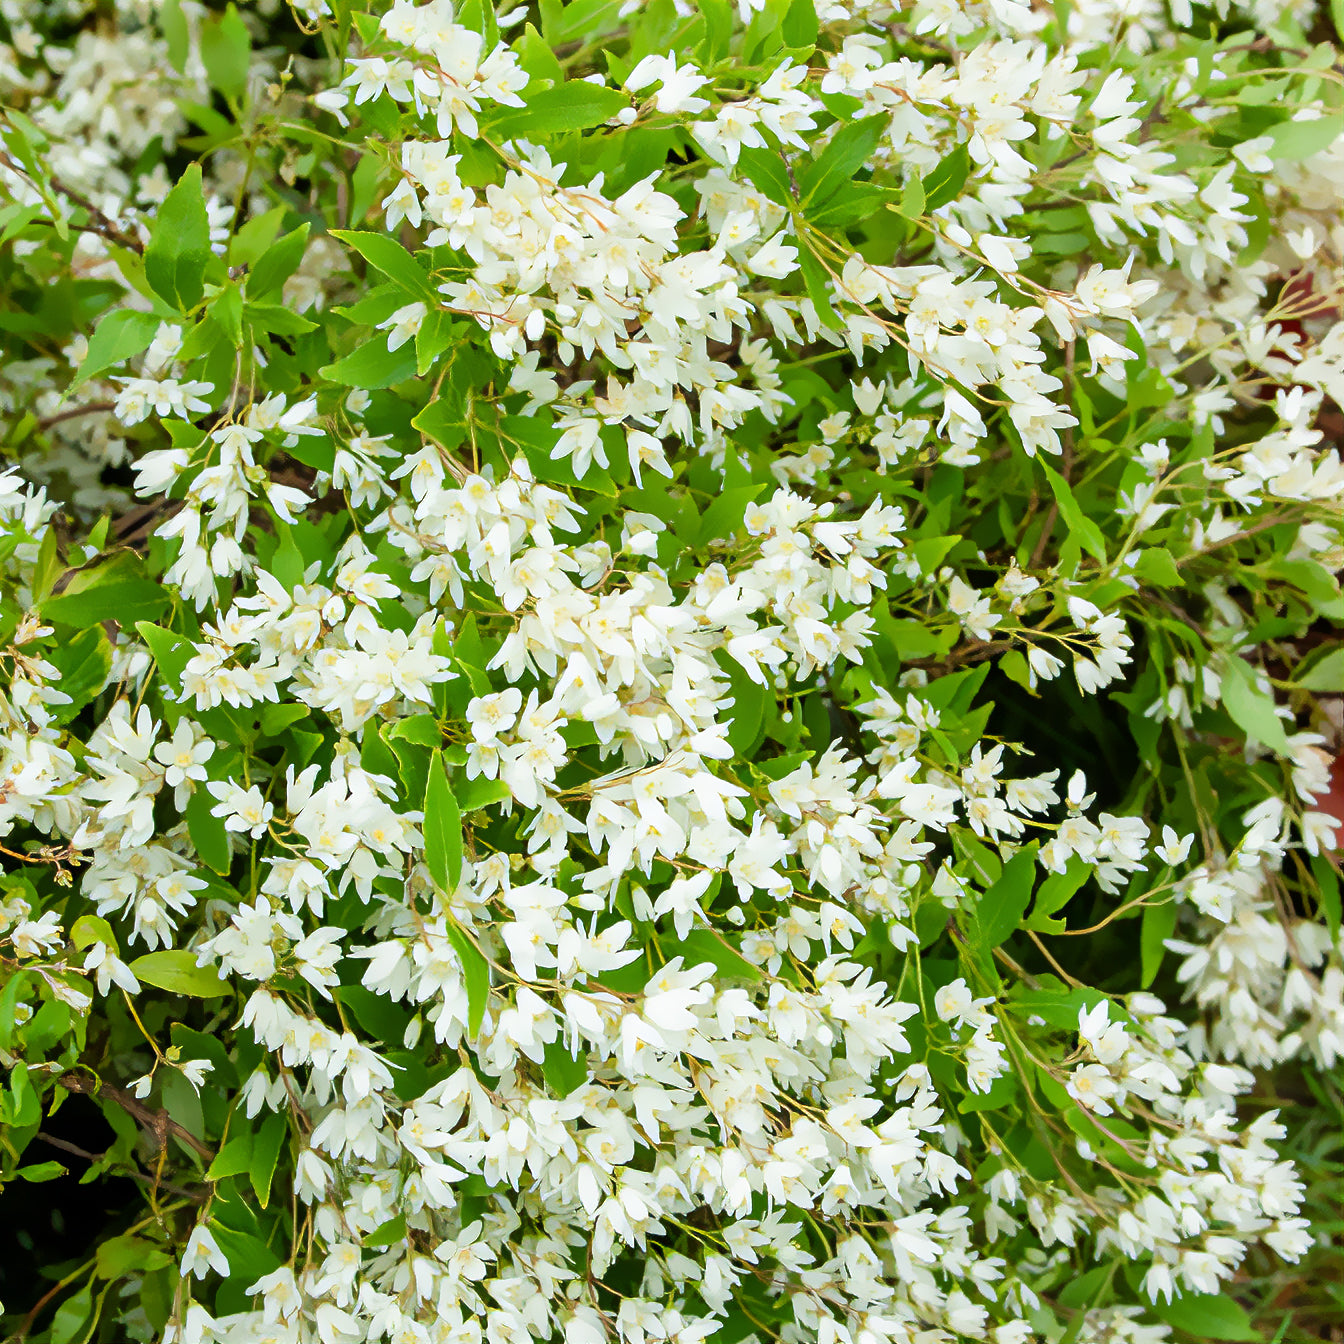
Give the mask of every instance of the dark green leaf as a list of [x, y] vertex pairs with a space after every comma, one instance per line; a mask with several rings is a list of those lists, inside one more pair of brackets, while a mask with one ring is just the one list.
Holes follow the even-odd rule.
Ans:
[[526, 107], [508, 109], [497, 115], [490, 125], [491, 134], [506, 140], [536, 137], [583, 130], [601, 125], [623, 109], [631, 105], [629, 96], [617, 90], [579, 80], [571, 80], [560, 86], [541, 90], [526, 97]]
[[1339, 876], [1326, 857], [1319, 854], [1310, 857], [1310, 867], [1317, 884], [1317, 894], [1320, 905], [1325, 914], [1332, 941], [1338, 942], [1341, 924], [1341, 886]]
[[152, 289], [173, 308], [185, 314], [201, 300], [204, 290], [204, 273], [211, 256], [208, 216], [202, 188], [201, 169], [199, 163], [192, 163], [159, 207], [144, 258], [146, 278]]
[[1096, 523], [1084, 513], [1068, 483], [1042, 459], [1038, 459], [1056, 501], [1060, 517], [1068, 530], [1091, 555], [1104, 563], [1107, 558], [1105, 539]]
[[689, 967], [708, 962], [714, 966], [723, 977], [756, 981], [762, 978], [762, 970], [741, 955], [726, 939], [709, 929], [693, 929], [678, 943], [665, 946], [664, 950], [671, 956], [682, 955], [684, 966]]
[[334, 382], [347, 386], [369, 389], [388, 387], [414, 376], [417, 368], [414, 344], [408, 341], [395, 351], [389, 351], [386, 333], [378, 333], [347, 356], [320, 369], [320, 374]]
[[246, 290], [249, 301], [262, 299], [280, 292], [285, 281], [297, 270], [303, 259], [310, 227], [306, 223], [272, 243], [249, 270], [246, 282]]
[[249, 1175], [250, 1181], [262, 1209], [268, 1205], [272, 1183], [279, 1155], [284, 1142], [288, 1135], [288, 1123], [284, 1113], [270, 1113], [253, 1139]]
[[429, 770], [424, 799], [424, 823], [425, 861], [436, 884], [446, 895], [454, 893], [460, 879], [463, 859], [463, 840], [461, 812], [449, 785], [442, 751], [436, 748]]
[[800, 176], [799, 189], [805, 204], [815, 208], [832, 196], [845, 184], [851, 182], [855, 174], [873, 154], [890, 120], [885, 113], [847, 123], [835, 134], [817, 159]]
[[542, 1065], [542, 1073], [551, 1090], [559, 1097], [565, 1097], [588, 1081], [589, 1074], [586, 1059], [574, 1057], [562, 1041], [558, 1040], [546, 1045]]
[[1036, 844], [1032, 843], [1022, 848], [1005, 864], [999, 877], [988, 889], [978, 904], [979, 925], [987, 944], [991, 949], [1000, 945], [1017, 929], [1030, 902], [1036, 866]]
[[350, 246], [372, 266], [413, 297], [432, 303], [439, 299], [429, 275], [401, 245], [393, 239], [382, 233], [333, 230], [332, 235]]
[[91, 626], [47, 654], [47, 658], [60, 672], [59, 689], [70, 698], [70, 704], [53, 706], [58, 722], [66, 722], [93, 700], [106, 684], [112, 665], [111, 646], [101, 626]]
[[461, 960], [468, 997], [468, 1034], [471, 1038], [477, 1035], [483, 1021], [489, 994], [490, 977], [488, 964], [483, 954], [459, 925], [450, 920], [446, 926], [448, 936]]
[[831, 302], [829, 284], [830, 276], [819, 257], [806, 244], [798, 248], [798, 257], [807, 293], [815, 308], [820, 323], [833, 329], [840, 329], [843, 325]]
[[1174, 901], [1168, 900], [1144, 906], [1140, 925], [1141, 987], [1147, 989], [1156, 977], [1166, 952], [1165, 942], [1174, 933], [1177, 920], [1177, 910]]
[[188, 801], [185, 812], [190, 838], [199, 858], [205, 865], [221, 875], [227, 875], [232, 865], [232, 846], [223, 819], [212, 815], [214, 800], [207, 790], [198, 785]]
[[922, 183], [926, 212], [936, 210], [956, 199], [965, 183], [970, 171], [969, 151], [965, 145], [958, 145], [924, 178]]
[[166, 684], [174, 695], [180, 692], [182, 675], [187, 664], [194, 654], [194, 646], [181, 636], [145, 621], [136, 622], [136, 629], [149, 647], [153, 655]]
[[1223, 1294], [1190, 1295], [1186, 1294], [1169, 1303], [1156, 1302], [1149, 1309], [1159, 1320], [1188, 1333], [1200, 1340], [1216, 1341], [1220, 1344], [1238, 1344], [1243, 1341], [1256, 1341], [1264, 1338], [1253, 1325], [1247, 1312], [1230, 1297]]

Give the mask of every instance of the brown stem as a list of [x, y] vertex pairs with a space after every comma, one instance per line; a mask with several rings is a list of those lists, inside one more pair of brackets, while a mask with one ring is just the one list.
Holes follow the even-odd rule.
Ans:
[[153, 1135], [160, 1150], [165, 1149], [169, 1134], [191, 1148], [207, 1162], [213, 1161], [214, 1153], [207, 1145], [164, 1111], [145, 1106], [127, 1090], [74, 1072], [67, 1072], [57, 1081], [70, 1092], [105, 1098], [115, 1103], [133, 1117]]
[[111, 400], [91, 403], [71, 408], [43, 418], [38, 423], [38, 429], [44, 432], [60, 422], [85, 415], [109, 412], [114, 409], [115, 403]]
[[[167, 1182], [153, 1180], [141, 1172], [133, 1170], [123, 1170], [123, 1174], [142, 1184], [164, 1190], [197, 1203], [205, 1203], [210, 1196], [203, 1190], [192, 1190]], [[35, 1137], [54, 1147], [91, 1162], [102, 1161], [107, 1155], [91, 1153], [55, 1136], [40, 1131]]]
[[[145, 248], [138, 238], [125, 232], [90, 200], [53, 176], [49, 182], [55, 191], [86, 211], [90, 220], [87, 230], [142, 256]], [[0, 152], [0, 163], [31, 182], [32, 178], [20, 165], [7, 154]]]

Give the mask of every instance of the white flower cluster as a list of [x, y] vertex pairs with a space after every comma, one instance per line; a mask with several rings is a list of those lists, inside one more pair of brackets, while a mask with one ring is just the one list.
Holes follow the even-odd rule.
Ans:
[[[101, 320], [0, 369], [0, 413], [41, 442], [40, 486], [0, 475], [0, 848], [0, 982], [16, 985], [0, 1060], [55, 1090], [84, 1068], [190, 1158], [171, 1174], [188, 1196], [148, 1232], [173, 1253], [171, 1305], [126, 1308], [125, 1337], [176, 1344], [704, 1344], [940, 1344], [956, 1340], [1162, 1343], [1176, 1298], [1226, 1293], [1258, 1245], [1296, 1262], [1315, 1239], [1284, 1116], [1237, 1114], [1261, 1070], [1296, 1059], [1326, 1077], [1344, 1054], [1344, 979], [1330, 767], [1344, 730], [1315, 699], [1335, 662], [1310, 642], [1340, 615], [1342, 466], [1328, 434], [1344, 392], [1342, 138], [1318, 54], [1288, 74], [1259, 62], [1294, 29], [1294, 6], [1256, 5], [1284, 28], [1270, 43], [1194, 42], [1179, 11], [1093, 0], [1052, 16], [1015, 0], [587, 7], [496, 14], [479, 3], [273, 6], [118, 3], [116, 37], [64, 4], [38, 24], [1, 0], [0, 87], [28, 109], [0, 125], [0, 259], [15, 270], [16, 340], [59, 318], [44, 287], [57, 272]], [[211, 153], [171, 189], [161, 161], [191, 117]], [[1273, 74], [1302, 104], [1282, 118], [1240, 91]], [[36, 996], [64, 1010], [71, 1053], [38, 1059], [62, 1031]], [[88, 539], [55, 520], [58, 484]], [[174, 1018], [138, 1011], [173, 994]]]

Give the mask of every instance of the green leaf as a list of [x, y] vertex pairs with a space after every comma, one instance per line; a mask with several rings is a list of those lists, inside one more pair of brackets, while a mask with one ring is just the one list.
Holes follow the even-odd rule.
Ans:
[[146, 621], [136, 622], [136, 629], [149, 647], [167, 686], [174, 695], [180, 693], [182, 675], [195, 650], [191, 642], [176, 634]]
[[891, 189], [865, 182], [845, 182], [823, 203], [810, 213], [811, 222], [825, 231], [846, 227], [869, 217], [894, 196]]
[[200, 998], [220, 997], [231, 993], [230, 987], [212, 967], [201, 967], [196, 964], [195, 954], [185, 949], [168, 949], [147, 954], [130, 963], [130, 968], [139, 980], [169, 992]]
[[12, 1067], [10, 1074], [10, 1114], [13, 1124], [21, 1128], [39, 1123], [43, 1110], [40, 1098], [31, 1081], [27, 1064], [21, 1061]]
[[1332, 942], [1338, 943], [1341, 924], [1341, 888], [1339, 876], [1326, 857], [1319, 854], [1310, 858], [1310, 868], [1316, 882], [1318, 901], [1325, 915]]
[[83, 950], [99, 942], [114, 950], [119, 946], [108, 921], [89, 912], [80, 916], [71, 928], [70, 935], [73, 944], [78, 950]]
[[1313, 121], [1291, 120], [1281, 122], [1268, 132], [1274, 144], [1268, 149], [1268, 156], [1276, 162], [1301, 160], [1312, 156], [1330, 147], [1344, 132], [1344, 124], [1338, 111], [1332, 111]]
[[438, 294], [428, 274], [398, 242], [382, 233], [333, 230], [331, 235], [351, 247], [372, 266], [405, 291], [417, 298], [433, 303], [438, 303]]
[[1093, 557], [1104, 563], [1107, 558], [1105, 539], [1098, 525], [1084, 513], [1068, 483], [1042, 459], [1038, 459], [1057, 504], [1060, 516], [1066, 528]]
[[695, 544], [698, 549], [712, 541], [729, 539], [743, 527], [746, 508], [767, 488], [763, 482], [728, 489], [713, 501], [701, 516], [699, 531]]
[[281, 204], [249, 219], [234, 232], [228, 241], [227, 254], [229, 269], [243, 266], [251, 268], [276, 239], [289, 207]]
[[730, 712], [731, 716], [727, 731], [728, 742], [739, 755], [750, 757], [760, 745], [764, 732], [767, 708], [774, 703], [774, 694], [771, 689], [756, 682], [749, 676], [745, 669], [727, 654], [723, 654], [718, 661], [723, 674], [727, 677], [733, 702]]
[[415, 341], [417, 374], [422, 377], [444, 351], [448, 349], [460, 329], [452, 314], [441, 308], [431, 308], [417, 330]]
[[96, 1252], [95, 1273], [98, 1277], [115, 1280], [131, 1273], [148, 1272], [171, 1263], [172, 1259], [162, 1248], [147, 1240], [128, 1233], [100, 1242]]
[[1220, 1344], [1238, 1344], [1243, 1341], [1257, 1341], [1263, 1337], [1253, 1325], [1247, 1312], [1231, 1298], [1222, 1294], [1186, 1294], [1169, 1303], [1154, 1302], [1149, 1309], [1158, 1319], [1201, 1340], [1216, 1341]]
[[840, 329], [843, 325], [831, 302], [829, 284], [830, 276], [823, 263], [811, 247], [805, 244], [798, 249], [798, 257], [807, 293], [815, 308], [820, 323], [833, 329]]
[[885, 113], [846, 123], [831, 139], [819, 157], [801, 176], [799, 187], [805, 206], [818, 206], [852, 180], [876, 149], [890, 121]]
[[19, 1167], [13, 1174], [19, 1178], [30, 1183], [44, 1183], [64, 1176], [68, 1169], [59, 1162], [53, 1160], [45, 1162]]
[[245, 92], [249, 69], [251, 44], [247, 28], [234, 4], [230, 3], [222, 15], [202, 25], [200, 40], [200, 55], [211, 85], [229, 98], [241, 99]]
[[542, 1065], [543, 1076], [551, 1089], [557, 1096], [563, 1098], [588, 1081], [589, 1073], [586, 1059], [574, 1057], [562, 1041], [556, 1039], [545, 1047]]
[[386, 733], [388, 740], [406, 740], [432, 749], [440, 746], [443, 740], [443, 733], [434, 714], [424, 713], [409, 716], [396, 722]]
[[601, 125], [617, 113], [631, 105], [630, 97], [621, 91], [579, 80], [571, 80], [562, 85], [537, 91], [527, 98], [525, 107], [507, 109], [490, 123], [489, 129], [492, 134], [506, 140], [536, 137], [583, 130]]
[[922, 217], [926, 209], [926, 197], [923, 179], [917, 174], [913, 174], [903, 185], [899, 209], [899, 213], [905, 218], [913, 221]]
[[53, 706], [58, 722], [67, 722], [96, 697], [106, 685], [112, 664], [111, 646], [101, 626], [91, 626], [48, 653], [47, 658], [60, 672], [59, 689], [70, 698], [70, 704]]
[[305, 223], [298, 228], [276, 240], [250, 268], [245, 284], [248, 300], [262, 299], [273, 293], [278, 295], [287, 279], [297, 270], [303, 259], [309, 233], [309, 225]]
[[953, 201], [959, 196], [969, 174], [970, 168], [969, 151], [965, 145], [959, 145], [922, 179], [922, 187], [925, 200], [924, 212], [934, 211]]
[[406, 1236], [405, 1214], [398, 1214], [379, 1225], [363, 1238], [363, 1245], [372, 1248], [394, 1245], [405, 1242]]
[[1344, 647], [1336, 647], [1310, 665], [1309, 669], [1296, 678], [1296, 685], [1303, 689], [1332, 694], [1344, 693]]
[[465, 815], [511, 797], [512, 793], [507, 784], [500, 780], [487, 778], [482, 775], [459, 785], [459, 801], [462, 813]]
[[1055, 933], [1063, 931], [1063, 922], [1049, 918], [1066, 905], [1091, 876], [1092, 867], [1076, 855], [1069, 860], [1064, 873], [1052, 873], [1042, 882], [1035, 895], [1031, 916], [1024, 927], [1035, 931]]
[[246, 319], [256, 328], [282, 336], [301, 335], [316, 329], [317, 324], [278, 304], [264, 303], [247, 303], [245, 310]]
[[210, 304], [209, 311], [235, 349], [240, 348], [243, 342], [242, 321], [243, 304], [241, 291], [235, 283], [231, 282], [224, 286]]
[[386, 333], [379, 333], [345, 357], [320, 369], [321, 376], [342, 385], [367, 389], [379, 389], [405, 381], [415, 375], [417, 366], [414, 344], [408, 341], [395, 351], [389, 351]]
[[387, 1045], [398, 1046], [402, 1043], [410, 1017], [402, 1006], [360, 985], [338, 986], [334, 991], [336, 999], [354, 1015], [359, 1023], [374, 1039]]
[[201, 169], [199, 163], [192, 163], [159, 207], [144, 258], [146, 279], [155, 293], [180, 312], [186, 313], [201, 300], [204, 290], [204, 273], [211, 256], [208, 216], [202, 188]]
[[92, 1310], [92, 1285], [87, 1285], [78, 1292], [64, 1299], [55, 1311], [50, 1330], [50, 1344], [70, 1344], [88, 1320]]
[[815, 46], [819, 30], [818, 18], [813, 0], [791, 0], [782, 20], [781, 35], [785, 47], [793, 49]]
[[1282, 720], [1278, 716], [1272, 696], [1258, 688], [1254, 671], [1248, 663], [1239, 657], [1234, 656], [1229, 659], [1221, 681], [1221, 696], [1224, 707], [1235, 723], [1254, 741], [1281, 756], [1289, 756], [1291, 752]]
[[245, 1173], [250, 1169], [252, 1157], [253, 1136], [249, 1131], [229, 1139], [220, 1150], [212, 1162], [206, 1173], [206, 1179], [215, 1182]]
[[78, 629], [85, 629], [113, 619], [124, 626], [158, 615], [169, 603], [169, 595], [162, 586], [145, 576], [143, 565], [138, 556], [128, 551], [117, 552], [108, 562], [75, 573], [60, 594], [46, 598], [37, 605], [43, 618]]
[[458, 924], [450, 920], [446, 924], [447, 935], [462, 963], [468, 998], [468, 1036], [476, 1037], [482, 1024], [489, 994], [490, 981], [489, 966], [483, 954]]
[[1159, 547], [1144, 549], [1139, 555], [1134, 566], [1134, 574], [1147, 584], [1163, 587], [1181, 587], [1183, 583], [1180, 573], [1169, 550]]
[[733, 30], [736, 6], [725, 0], [702, 0], [698, 7], [705, 24], [705, 36], [698, 52], [702, 65], [714, 65], [726, 55]]
[[1030, 902], [1036, 866], [1036, 846], [1034, 842], [1019, 850], [1004, 866], [999, 877], [986, 891], [978, 904], [977, 910], [980, 928], [990, 949], [997, 947], [1017, 929]]
[[463, 838], [461, 812], [449, 785], [442, 750], [435, 749], [427, 779], [424, 802], [424, 826], [425, 862], [436, 885], [446, 894], [451, 895], [460, 881], [463, 859]]
[[272, 1183], [279, 1155], [288, 1134], [288, 1123], [284, 1113], [269, 1114], [253, 1140], [249, 1176], [252, 1187], [262, 1208], [268, 1207]]
[[71, 386], [72, 391], [99, 373], [123, 363], [146, 349], [154, 339], [160, 320], [152, 314], [118, 308], [104, 316], [90, 338], [86, 355]]
[[[24, 984], [30, 979], [29, 973], [21, 968], [11, 974], [0, 993], [0, 1049], [7, 1051], [12, 1049], [14, 1042], [14, 1034], [19, 1025], [16, 1011]], [[3, 1108], [3, 1098], [0, 1098], [0, 1108]]]
[[1141, 988], [1148, 989], [1155, 979], [1166, 953], [1165, 942], [1174, 933], [1177, 921], [1177, 909], [1174, 901], [1168, 900], [1144, 906], [1140, 926]]
[[709, 929], [693, 929], [679, 943], [663, 946], [670, 956], [682, 955], [684, 966], [689, 967], [705, 963], [713, 964], [722, 977], [755, 981], [763, 978], [761, 969], [745, 958], [724, 938]]
[[230, 1280], [249, 1284], [280, 1267], [282, 1260], [269, 1246], [258, 1237], [212, 1220], [210, 1230], [229, 1264]]
[[184, 71], [190, 47], [188, 25], [181, 8], [181, 0], [163, 0], [158, 15], [160, 29], [164, 37], [170, 65], [180, 74]]
[[211, 814], [215, 799], [202, 787], [196, 787], [187, 803], [185, 812], [190, 838], [199, 858], [205, 865], [221, 875], [227, 875], [232, 865], [232, 844], [223, 819]]
[[209, 1079], [211, 1087], [234, 1086], [238, 1080], [238, 1072], [226, 1038], [222, 1038], [219, 1034], [198, 1031], [179, 1022], [173, 1024], [171, 1030], [171, 1042], [179, 1051], [178, 1058], [187, 1060], [202, 1059], [209, 1061], [214, 1067]]
[[789, 208], [794, 204], [793, 191], [784, 157], [778, 152], [765, 149], [747, 147], [739, 150], [738, 171], [769, 199], [779, 205]]

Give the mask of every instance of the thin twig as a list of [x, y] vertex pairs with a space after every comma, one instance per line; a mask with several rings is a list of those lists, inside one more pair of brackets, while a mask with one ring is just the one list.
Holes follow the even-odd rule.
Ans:
[[114, 409], [115, 402], [109, 400], [91, 403], [70, 408], [39, 420], [38, 425], [39, 430], [44, 431], [63, 421], [86, 415], [110, 412]]
[[108, 1083], [92, 1080], [79, 1073], [70, 1072], [61, 1076], [58, 1083], [69, 1091], [110, 1100], [127, 1112], [154, 1135], [159, 1149], [165, 1149], [168, 1136], [172, 1135], [191, 1148], [207, 1162], [213, 1161], [215, 1154], [205, 1143], [164, 1111], [145, 1106], [127, 1090]]

